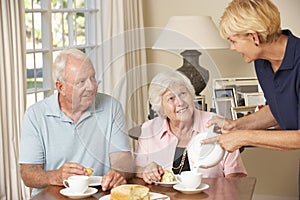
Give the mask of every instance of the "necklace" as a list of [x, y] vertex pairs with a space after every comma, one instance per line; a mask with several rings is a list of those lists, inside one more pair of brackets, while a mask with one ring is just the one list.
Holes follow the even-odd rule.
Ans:
[[180, 174], [183, 168], [185, 160], [187, 153], [187, 149], [185, 148], [183, 153], [181, 161], [179, 165], [180, 166], [174, 167], [172, 167], [172, 169], [176, 170], [180, 169], [179, 170], [178, 174]]

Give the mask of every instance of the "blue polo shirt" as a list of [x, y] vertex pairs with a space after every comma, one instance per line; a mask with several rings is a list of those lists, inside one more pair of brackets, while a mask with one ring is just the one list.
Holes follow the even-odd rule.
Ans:
[[255, 67], [257, 76], [262, 89], [264, 93], [265, 97], [273, 115], [282, 129], [285, 130], [300, 130], [300, 106], [299, 102], [300, 95], [299, 91], [300, 87], [300, 39], [296, 37], [288, 30], [283, 30], [283, 34], [287, 35], [288, 39], [285, 54], [282, 62], [277, 72], [273, 72], [271, 65], [269, 61], [263, 59], [259, 59], [255, 61]]
[[[55, 170], [59, 168], [66, 162], [76, 162], [86, 167], [93, 167], [95, 171], [93, 175], [105, 175], [110, 169], [110, 163], [109, 154], [113, 152], [130, 151], [130, 145], [125, 126], [125, 120], [123, 111], [120, 103], [109, 95], [102, 94], [98, 93], [95, 99], [94, 105], [84, 112], [79, 121], [75, 123], [66, 115], [60, 109], [58, 101], [58, 95], [57, 93], [31, 106], [26, 112], [23, 119], [23, 124], [21, 137], [19, 163], [24, 164], [44, 164], [44, 170]], [[38, 189], [33, 189], [33, 194], [37, 193]]]

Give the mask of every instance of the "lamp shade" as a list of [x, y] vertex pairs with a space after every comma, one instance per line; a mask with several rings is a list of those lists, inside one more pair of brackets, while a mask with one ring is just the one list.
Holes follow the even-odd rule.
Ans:
[[227, 41], [220, 37], [218, 30], [215, 24], [210, 16], [174, 16], [169, 19], [167, 24], [159, 36], [152, 48], [154, 49], [185, 50], [210, 49], [224, 49], [230, 47]]

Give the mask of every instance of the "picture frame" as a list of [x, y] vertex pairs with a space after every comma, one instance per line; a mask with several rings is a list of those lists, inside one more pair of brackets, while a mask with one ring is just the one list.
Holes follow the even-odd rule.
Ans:
[[244, 93], [245, 106], [250, 106], [265, 105], [265, 101], [264, 94], [261, 92], [257, 92], [253, 93]]
[[238, 92], [259, 92], [259, 85], [257, 77], [236, 77], [234, 78], [221, 78], [213, 79], [213, 88], [218, 89], [216, 88], [221, 88], [234, 87], [237, 93]]
[[216, 113], [228, 119], [232, 119], [231, 108], [234, 107], [235, 107], [235, 103], [233, 97], [221, 97], [223, 98], [219, 98], [215, 99], [215, 101]]
[[203, 95], [199, 95], [201, 96], [195, 96], [194, 100], [195, 108], [200, 109], [198, 110], [206, 111], [206, 109], [205, 96]]
[[234, 120], [247, 115], [254, 113], [256, 110], [257, 106], [240, 106], [238, 107], [232, 107], [231, 110], [232, 119]]
[[228, 88], [224, 88], [214, 89], [214, 97], [215, 99], [226, 98], [232, 98], [234, 102], [234, 106], [237, 106], [237, 99], [236, 95], [235, 88], [231, 87], [226, 87]]

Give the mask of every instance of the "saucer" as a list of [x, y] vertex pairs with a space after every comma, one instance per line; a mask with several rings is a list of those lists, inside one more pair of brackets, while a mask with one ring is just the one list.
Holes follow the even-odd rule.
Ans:
[[[171, 200], [169, 199], [171, 198], [166, 195], [158, 193], [153, 192], [149, 192], [150, 199], [155, 199], [164, 198], [166, 200]], [[103, 196], [98, 200], [110, 200], [111, 195], [110, 194], [108, 195]]]
[[98, 189], [90, 187], [82, 194], [79, 194], [71, 192], [69, 188], [62, 189], [61, 188], [60, 193], [63, 195], [68, 197], [72, 199], [79, 199], [83, 198], [88, 197], [96, 193], [97, 193]]
[[161, 182], [153, 181], [154, 184], [157, 185], [165, 187], [171, 187], [179, 182], [176, 181], [170, 182]]
[[90, 176], [89, 179], [89, 186], [97, 186], [101, 185], [102, 180], [102, 176]]
[[209, 185], [204, 183], [201, 183], [199, 187], [195, 189], [191, 189], [187, 188], [181, 184], [180, 183], [173, 186], [174, 189], [179, 191], [185, 194], [194, 194], [202, 192], [204, 190], [209, 188]]

